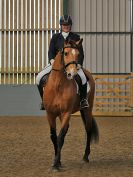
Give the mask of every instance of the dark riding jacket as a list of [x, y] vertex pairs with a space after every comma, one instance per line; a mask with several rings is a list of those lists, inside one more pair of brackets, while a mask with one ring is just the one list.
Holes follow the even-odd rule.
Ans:
[[[63, 36], [62, 37], [62, 33], [57, 33], [53, 35], [51, 39], [48, 53], [49, 61], [49, 63], [51, 59], [54, 59], [60, 49], [61, 50], [64, 46], [64, 40], [65, 40]], [[76, 42], [80, 40], [80, 36], [77, 34], [76, 33], [70, 32], [66, 39], [67, 40], [74, 40]], [[78, 59], [78, 64], [83, 65], [84, 55], [84, 53], [82, 45], [81, 46], [79, 49], [79, 54], [80, 52]]]

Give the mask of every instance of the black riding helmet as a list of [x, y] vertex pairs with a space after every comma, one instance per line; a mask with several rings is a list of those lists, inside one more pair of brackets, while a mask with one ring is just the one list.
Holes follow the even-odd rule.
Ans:
[[60, 19], [60, 25], [72, 25], [72, 20], [70, 16], [68, 15], [63, 15]]

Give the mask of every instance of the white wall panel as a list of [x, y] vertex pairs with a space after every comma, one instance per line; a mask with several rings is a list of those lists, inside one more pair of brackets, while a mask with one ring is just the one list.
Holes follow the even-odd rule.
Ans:
[[97, 8], [96, 6], [97, 10], [96, 8], [97, 14], [96, 12], [97, 18], [97, 31], [102, 31], [103, 27], [103, 13], [102, 8], [103, 10], [102, 4], [102, 0], [98, 0], [100, 1], [97, 1]]
[[[131, 15], [132, 17], [131, 12], [132, 7], [131, 6], [133, 2], [133, 0], [125, 0], [126, 2], [125, 7], [126, 5], [125, 9], [126, 13], [126, 20], [125, 25], [126, 27], [126, 31], [130, 31], [131, 23]], [[132, 3], [131, 4], [131, 2], [132, 2]]]
[[103, 68], [103, 63], [102, 65], [103, 61], [103, 42], [102, 37], [103, 39], [102, 35], [97, 35], [97, 53], [96, 51], [97, 57], [97, 66], [100, 66], [98, 67], [97, 68], [97, 72], [100, 72], [98, 73], [102, 72]]
[[[86, 37], [85, 43], [86, 41], [85, 45], [85, 49], [84, 47], [85, 57], [86, 55], [85, 60], [86, 65], [84, 66], [88, 66], [89, 70], [93, 70], [91, 68], [92, 57], [91, 56], [91, 46], [92, 48], [91, 41], [91, 37], [92, 36], [88, 35]], [[87, 52], [86, 53], [86, 51], [87, 51]]]
[[107, 35], [103, 35], [103, 44], [102, 48], [103, 54], [103, 61], [102, 66], [103, 64], [103, 69], [100, 73], [104, 72], [102, 73], [108, 73], [109, 70], [108, 65], [109, 67], [108, 62], [108, 36]]
[[114, 43], [113, 45], [114, 38], [112, 34], [110, 35], [109, 36], [108, 49], [108, 63], [109, 67], [108, 70], [109, 73], [113, 73], [115, 71], [113, 70], [114, 66], [113, 68], [114, 64], [113, 66], [114, 60]]
[[[126, 52], [125, 63], [126, 67], [125, 72], [130, 72], [131, 70], [131, 51], [132, 49], [133, 50], [132, 48], [131, 50], [131, 40], [131, 36], [127, 34], [126, 37], [126, 45], [125, 43], [126, 49], [125, 48]], [[133, 64], [133, 61], [132, 62]]]
[[102, 3], [102, 11], [103, 25], [103, 30], [104, 32], [108, 31], [108, 17], [109, 19], [108, 14], [108, 1], [107, 0], [103, 0]]
[[126, 1], [124, 0], [120, 0], [120, 31], [125, 31], [126, 25], [125, 26], [126, 20], [125, 22], [126, 18], [126, 8], [125, 4], [126, 6]]
[[113, 19], [114, 13], [114, 0], [108, 0], [108, 27], [109, 25], [108, 31], [112, 32], [114, 27], [114, 17]]
[[113, 72], [115, 73], [119, 72], [120, 68], [119, 66], [120, 64], [120, 58], [119, 53], [120, 55], [119, 50], [119, 39], [120, 39], [119, 35], [115, 36], [114, 37], [113, 43], [114, 51], [114, 57], [113, 55], [114, 67]]
[[120, 35], [120, 72], [126, 71], [126, 67], [125, 69], [126, 63], [126, 59], [125, 61], [126, 55], [126, 46], [125, 35], [121, 34], [123, 35]]
[[91, 68], [93, 69], [90, 69], [94, 72], [97, 72], [97, 46], [96, 48], [97, 44], [96, 35], [92, 35], [91, 38], [91, 58], [92, 62], [91, 63]]
[[97, 29], [97, 15], [96, 17], [97, 11], [97, 0], [93, 0], [92, 2], [91, 0], [91, 31], [96, 31]]
[[[81, 13], [79, 16], [79, 31], [81, 31], [81, 32], [86, 30], [86, 13]], [[87, 9], [85, 9], [86, 5], [86, 1], [79, 1], [79, 7], [81, 12]]]
[[[68, 10], [73, 10], [71, 12], [73, 19], [73, 27], [72, 27], [74, 31], [80, 31], [79, 26], [80, 26], [80, 22], [79, 18], [80, 20], [79, 8], [80, 10], [79, 3], [80, 0], [74, 0], [70, 2], [69, 1]], [[82, 1], [81, 2], [82, 4]]]
[[85, 6], [86, 4], [85, 8], [86, 16], [86, 30], [84, 31], [91, 31], [91, 0], [87, 0]]
[[121, 1], [117, 0], [114, 0], [113, 6], [114, 12], [113, 18], [114, 20], [114, 27], [113, 31], [117, 32], [118, 31], [119, 33], [120, 27], [120, 3], [119, 2]]

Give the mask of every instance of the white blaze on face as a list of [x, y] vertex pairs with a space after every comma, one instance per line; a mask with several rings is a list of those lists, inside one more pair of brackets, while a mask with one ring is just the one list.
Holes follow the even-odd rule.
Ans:
[[72, 53], [75, 57], [76, 52], [75, 49], [72, 49]]
[[[69, 80], [73, 79], [73, 78], [77, 71], [76, 69], [76, 65], [74, 64], [75, 65], [70, 65], [67, 70], [67, 77]], [[73, 49], [72, 48], [71, 53], [73, 55], [73, 59], [72, 57], [73, 61], [74, 61], [76, 57], [76, 51], [77, 50]]]
[[69, 74], [70, 74], [68, 77], [69, 80], [73, 79], [74, 75], [75, 75], [74, 68], [70, 68]]
[[74, 68], [71, 68], [70, 71], [72, 76], [74, 76]]

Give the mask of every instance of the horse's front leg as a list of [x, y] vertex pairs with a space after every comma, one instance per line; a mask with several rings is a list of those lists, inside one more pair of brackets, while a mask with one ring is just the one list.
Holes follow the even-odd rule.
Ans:
[[52, 142], [54, 146], [55, 156], [56, 158], [58, 146], [57, 144], [57, 140], [56, 125], [56, 119], [53, 115], [53, 114], [48, 113], [47, 116], [50, 127], [50, 137]]
[[54, 127], [50, 127], [50, 135], [53, 145], [54, 145], [55, 155], [56, 157], [57, 151], [57, 139], [56, 128]]
[[61, 150], [63, 146], [65, 137], [69, 127], [69, 121], [70, 115], [66, 114], [63, 114], [61, 117], [61, 129], [57, 138], [57, 148], [58, 146], [57, 151], [57, 153], [55, 157], [53, 168], [58, 169], [60, 167], [61, 163], [60, 160], [61, 162]]

